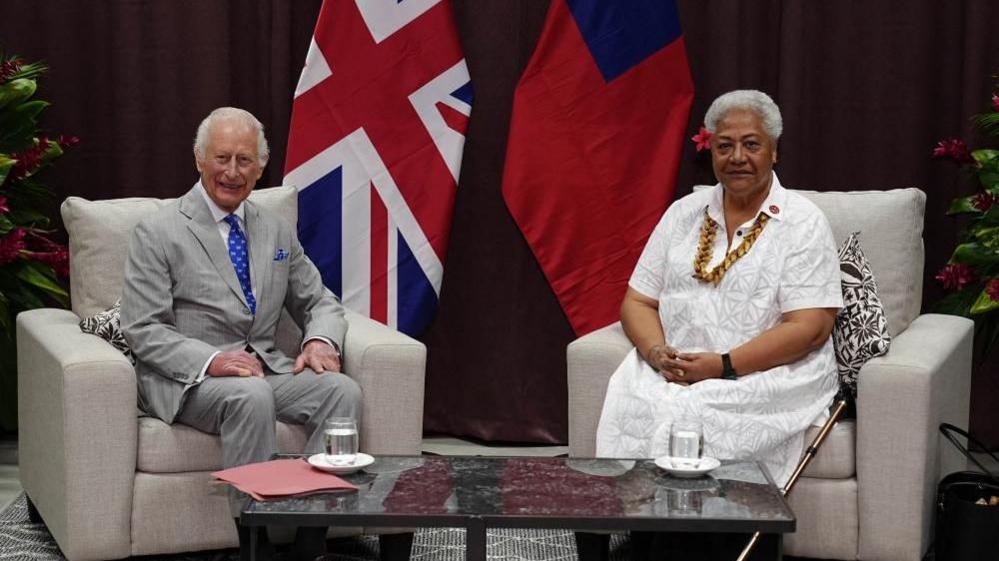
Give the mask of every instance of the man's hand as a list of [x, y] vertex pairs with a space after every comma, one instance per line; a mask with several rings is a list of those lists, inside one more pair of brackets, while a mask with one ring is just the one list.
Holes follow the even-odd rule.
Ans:
[[705, 352], [696, 352], [692, 353], [678, 353], [674, 357], [665, 359], [663, 374], [668, 381], [687, 385], [707, 379], [714, 378], [720, 378], [723, 370], [721, 355], [717, 353]]
[[206, 370], [206, 374], [213, 377], [234, 376], [250, 377], [249, 376], [263, 377], [264, 373], [263, 366], [260, 360], [254, 355], [249, 353], [244, 350], [228, 351], [217, 354], [213, 359]]
[[318, 339], [314, 339], [307, 342], [304, 347], [302, 352], [296, 360], [293, 372], [295, 374], [302, 372], [306, 366], [318, 374], [325, 371], [334, 372], [340, 372], [341, 368], [340, 356], [336, 349], [325, 342]]

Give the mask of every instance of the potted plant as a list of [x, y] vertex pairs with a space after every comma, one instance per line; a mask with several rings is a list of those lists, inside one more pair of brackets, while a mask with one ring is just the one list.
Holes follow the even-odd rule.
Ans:
[[0, 51], [0, 429], [11, 431], [16, 430], [17, 416], [15, 317], [20, 311], [57, 304], [65, 306], [68, 302], [68, 295], [61, 280], [68, 277], [68, 252], [65, 246], [53, 241], [49, 218], [43, 212], [53, 193], [40, 181], [39, 172], [63, 154], [63, 149], [79, 142], [73, 137], [50, 138], [39, 129], [38, 116], [50, 104], [33, 98], [37, 88], [37, 79], [48, 69], [41, 63], [26, 63], [17, 56], [6, 56]]
[[[933, 157], [954, 160], [977, 184], [978, 190], [971, 195], [955, 198], [947, 212], [951, 215], [964, 215], [968, 217], [968, 225], [946, 266], [935, 277], [949, 293], [937, 306], [940, 311], [968, 317], [975, 321], [976, 348], [981, 350], [983, 356], [999, 336], [999, 208], [996, 204], [999, 199], [999, 149], [981, 148], [970, 150], [965, 142], [956, 138], [939, 141], [933, 152]], [[988, 141], [999, 140], [999, 95], [992, 93], [990, 110], [973, 118], [977, 128]]]

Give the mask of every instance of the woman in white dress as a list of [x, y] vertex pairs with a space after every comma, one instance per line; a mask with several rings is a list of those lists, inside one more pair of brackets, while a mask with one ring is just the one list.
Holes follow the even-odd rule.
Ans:
[[704, 455], [720, 458], [757, 459], [764, 462], [778, 486], [788, 480], [802, 451], [804, 430], [824, 420], [837, 388], [836, 364], [830, 334], [842, 301], [837, 250], [825, 215], [806, 198], [783, 187], [773, 171], [782, 124], [779, 109], [768, 95], [751, 89], [726, 93], [714, 101], [705, 116], [705, 126], [711, 133], [712, 166], [719, 183], [675, 201], [655, 228], [632, 275], [621, 309], [622, 326], [635, 347], [611, 377], [597, 433], [597, 456], [643, 459], [666, 454], [670, 423], [679, 418], [694, 418], [702, 422]]

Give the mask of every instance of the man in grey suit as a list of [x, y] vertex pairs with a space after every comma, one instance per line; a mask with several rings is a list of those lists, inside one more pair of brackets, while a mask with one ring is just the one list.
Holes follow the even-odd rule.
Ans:
[[[200, 180], [186, 195], [140, 222], [134, 229], [129, 246], [121, 308], [121, 328], [135, 355], [140, 405], [142, 409], [168, 423], [178, 422], [221, 436], [224, 468], [266, 460], [276, 451], [275, 420], [305, 425], [310, 435], [305, 450], [313, 454], [323, 450], [323, 422], [331, 416], [358, 418], [360, 407], [360, 387], [341, 372], [340, 352], [347, 328], [342, 305], [322, 284], [319, 272], [302, 250], [295, 228], [246, 200], [267, 164], [269, 152], [261, 123], [245, 110], [223, 107], [212, 112], [199, 126], [193, 150]], [[286, 309], [304, 332], [302, 352], [293, 360], [275, 347], [275, 334], [282, 309]], [[299, 558], [310, 560], [324, 551], [325, 528], [300, 528], [294, 545]], [[238, 493], [229, 494], [234, 517], [239, 514], [244, 501]], [[237, 522], [242, 555], [246, 556], [246, 534]]]

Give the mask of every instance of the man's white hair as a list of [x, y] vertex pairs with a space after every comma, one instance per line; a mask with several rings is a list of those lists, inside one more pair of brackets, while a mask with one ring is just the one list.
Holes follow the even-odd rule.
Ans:
[[782, 118], [779, 108], [769, 95], [761, 91], [755, 90], [734, 90], [721, 95], [713, 101], [705, 115], [705, 128], [712, 134], [716, 132], [718, 123], [732, 110], [746, 110], [755, 112], [761, 118], [764, 129], [776, 144], [782, 132], [783, 125]]
[[212, 111], [199, 125], [194, 141], [194, 153], [203, 161], [206, 157], [208, 136], [212, 125], [218, 120], [238, 120], [257, 131], [257, 144], [258, 162], [261, 167], [265, 166], [269, 159], [269, 147], [265, 137], [263, 124], [249, 112], [240, 108], [228, 107], [221, 107]]

